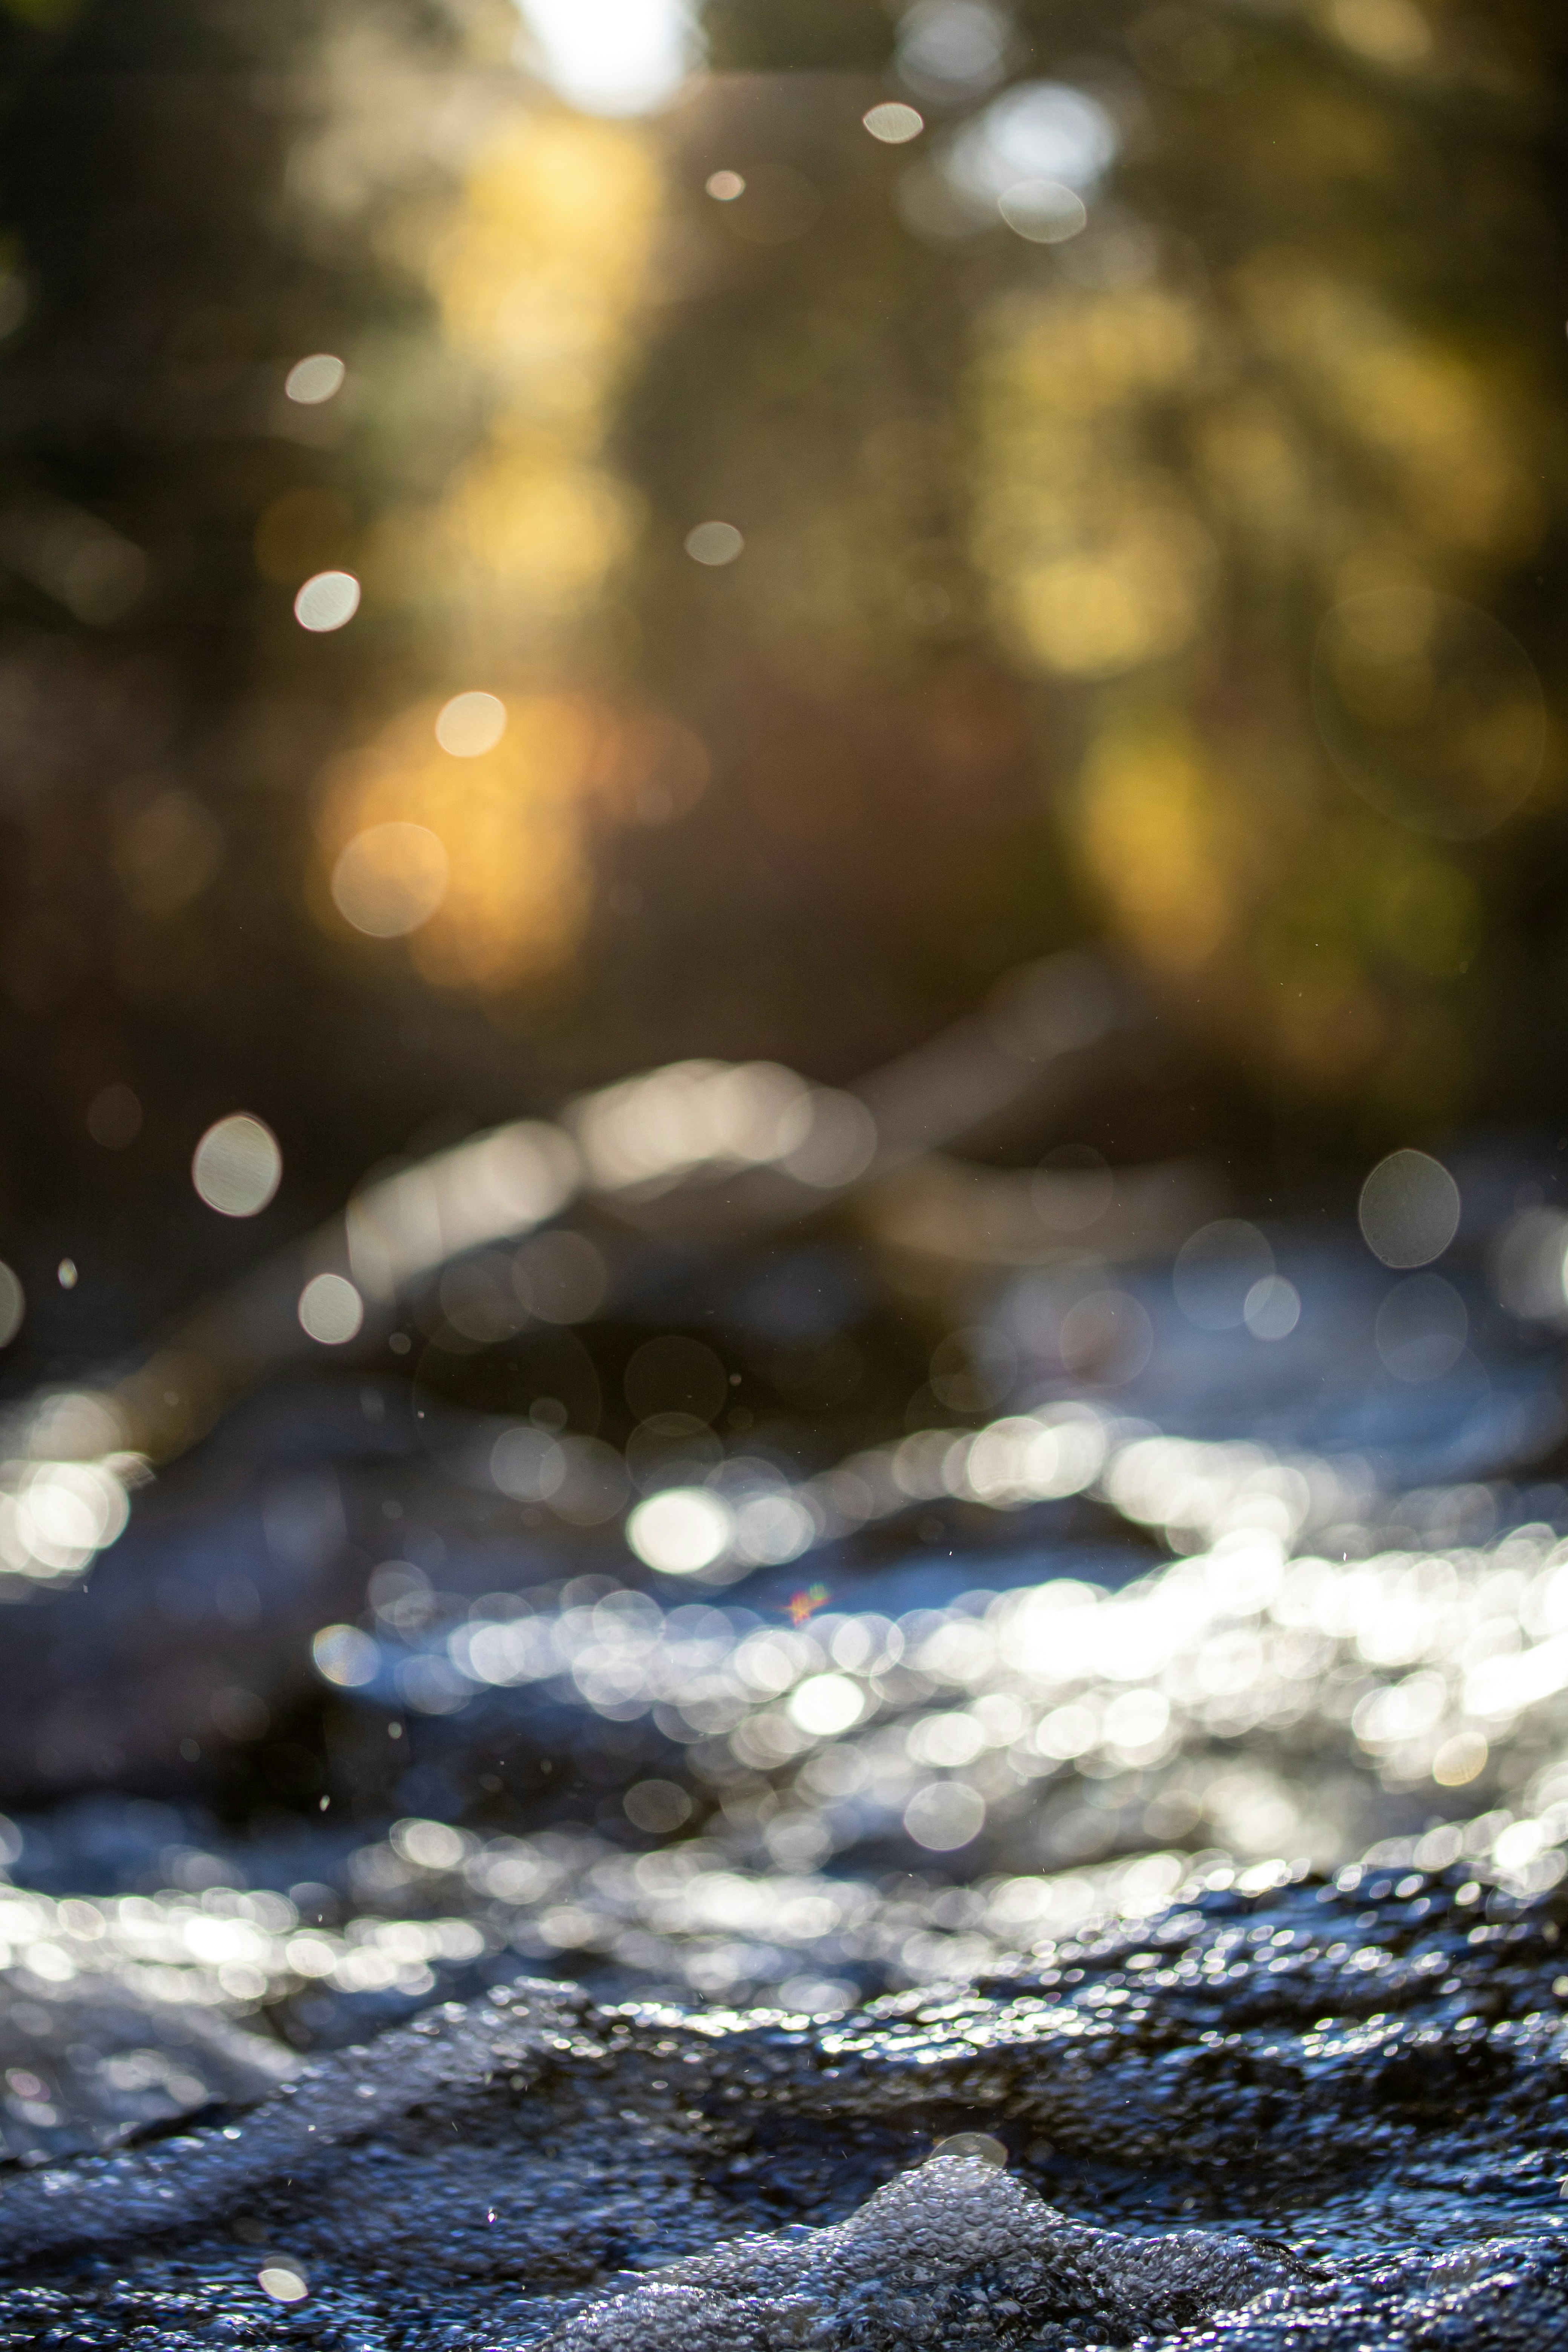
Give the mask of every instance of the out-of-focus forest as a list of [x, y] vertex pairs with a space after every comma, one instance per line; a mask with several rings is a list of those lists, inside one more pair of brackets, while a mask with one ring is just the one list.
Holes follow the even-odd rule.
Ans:
[[[131, 1337], [256, 1248], [256, 1231], [202, 1213], [185, 1174], [203, 1129], [242, 1107], [277, 1131], [286, 1176], [267, 1231], [300, 1228], [377, 1162], [676, 1056], [766, 1057], [840, 1085], [977, 1004], [1011, 968], [1068, 946], [1109, 942], [1161, 1008], [1154, 1049], [1058, 1139], [1126, 1163], [1202, 1152], [1230, 1162], [1242, 1200], [1298, 1208], [1390, 1146], [1503, 1126], [1555, 1133], [1568, 940], [1563, 760], [1564, 20], [1542, 0], [711, 0], [689, 31], [696, 72], [657, 107], [595, 112], [552, 83], [547, 40], [503, 0], [4, 1], [0, 189], [0, 745], [5, 1248], [39, 1303], [13, 1360], [28, 1376]], [[361, 600], [345, 625], [295, 611], [303, 586], [346, 576]], [[84, 1268], [79, 1294], [47, 1279], [62, 1251]]]
[[[614, 1951], [621, 1983], [833, 2003], [987, 1965], [992, 1944], [919, 1945], [983, 1912], [899, 1913], [880, 1948], [777, 1943], [777, 1872], [925, 1872], [1144, 1871], [1024, 1898], [1026, 1920], [1166, 1897], [1189, 1864], [1511, 1855], [1537, 1895], [1564, 1879], [1561, 1695], [1568, 1685], [1568, 1153], [1559, 1006], [1568, 983], [1567, 572], [1568, 19], [1537, 0], [0, 0], [0, 1599], [9, 1675], [0, 1732], [0, 1862], [58, 1890], [293, 1891], [254, 1920], [351, 1930], [494, 1837], [470, 1893], [548, 1911], [433, 1942], [254, 1950], [204, 2001], [430, 1994], [436, 1959]], [[756, 1947], [670, 1958], [595, 1872], [650, 1839], [754, 1869]]]

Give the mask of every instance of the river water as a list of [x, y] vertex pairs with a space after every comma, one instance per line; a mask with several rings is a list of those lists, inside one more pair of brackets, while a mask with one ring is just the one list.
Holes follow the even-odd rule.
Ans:
[[[833, 1457], [742, 1452], [664, 1493], [725, 1512], [729, 1548], [695, 1572], [658, 1572], [605, 1527], [553, 1525], [470, 1475], [498, 1421], [388, 1383], [268, 1397], [153, 1491], [84, 1585], [17, 1610], [16, 1811], [3, 1891], [8, 2341], [529, 2344], [572, 2322], [583, 2345], [867, 2343], [1454, 2345], [1568, 2341], [1559, 2258], [1568, 1982], [1556, 1959], [1568, 1838], [1568, 1503], [1551, 1474], [1563, 1427], [1555, 1331], [1500, 1304], [1486, 1245], [1436, 1277], [1388, 1276], [1352, 1244], [1279, 1235], [1272, 1257], [1300, 1317], [1278, 1340], [1192, 1320], [1167, 1265], [1011, 1279], [994, 1292], [985, 1329], [1014, 1363], [1002, 1402]], [[239, 1806], [209, 1772], [224, 1692], [237, 1752], [247, 1697], [324, 1762], [322, 1796]], [[1146, 1360], [1088, 1389], [1063, 1377], [1058, 1334], [1083, 1302]], [[774, 2235], [713, 2268], [708, 2250], [750, 2230]], [[695, 2263], [625, 2307], [640, 2273]]]

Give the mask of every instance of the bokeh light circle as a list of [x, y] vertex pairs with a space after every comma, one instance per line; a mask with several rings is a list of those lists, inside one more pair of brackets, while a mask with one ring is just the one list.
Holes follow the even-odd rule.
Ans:
[[285, 392], [289, 400], [301, 405], [320, 405], [334, 397], [345, 380], [347, 372], [344, 362], [335, 355], [322, 352], [310, 355], [297, 362], [290, 369], [285, 380]]
[[264, 2293], [275, 2301], [287, 2305], [303, 2301], [310, 2292], [305, 2279], [300, 2273], [289, 2266], [273, 2263], [262, 2268], [258, 2274], [258, 2282]]
[[917, 1843], [931, 1852], [952, 1852], [971, 1843], [984, 1827], [987, 1807], [980, 1792], [959, 1781], [933, 1781], [916, 1790], [904, 1808], [903, 1822], [908, 1834]]
[[1099, 1222], [1110, 1206], [1114, 1192], [1114, 1176], [1103, 1156], [1091, 1147], [1068, 1144], [1056, 1148], [1043, 1158], [1032, 1183], [1033, 1204], [1042, 1222], [1055, 1232], [1078, 1233]]
[[635, 1826], [651, 1835], [668, 1835], [681, 1828], [690, 1818], [694, 1809], [691, 1798], [679, 1784], [664, 1780], [655, 1779], [633, 1784], [623, 1798], [623, 1810]]
[[1129, 1293], [1107, 1289], [1093, 1291], [1072, 1306], [1062, 1318], [1058, 1344], [1065, 1370], [1075, 1379], [1100, 1386], [1116, 1386], [1134, 1378], [1147, 1366], [1152, 1353], [1154, 1337], [1152, 1322], [1141, 1301]]
[[1258, 1278], [1249, 1288], [1244, 1300], [1242, 1319], [1253, 1338], [1268, 1341], [1282, 1340], [1294, 1331], [1301, 1318], [1301, 1298], [1293, 1283], [1276, 1274]]
[[1438, 1275], [1415, 1274], [1394, 1286], [1383, 1301], [1375, 1320], [1374, 1336], [1378, 1354], [1390, 1375], [1405, 1382], [1418, 1383], [1442, 1378], [1459, 1362], [1468, 1334], [1468, 1317], [1463, 1301], [1452, 1286]]
[[434, 729], [440, 746], [454, 757], [468, 758], [479, 756], [494, 748], [502, 739], [507, 726], [507, 708], [499, 697], [486, 691], [477, 690], [462, 692], [447, 701], [437, 716]]
[[1088, 210], [1079, 195], [1063, 183], [1043, 179], [1019, 182], [1003, 192], [997, 199], [998, 210], [1006, 225], [1026, 241], [1042, 244], [1062, 243], [1079, 234], [1088, 224]]
[[568, 1458], [563, 1446], [542, 1428], [521, 1425], [503, 1430], [493, 1442], [489, 1460], [490, 1475], [500, 1491], [519, 1501], [549, 1500], [565, 1486], [568, 1475]]
[[1173, 1290], [1184, 1316], [1198, 1328], [1215, 1332], [1241, 1328], [1247, 1318], [1247, 1299], [1275, 1274], [1272, 1248], [1258, 1228], [1245, 1220], [1227, 1218], [1211, 1222], [1192, 1234], [1178, 1252], [1173, 1271]]
[[521, 1247], [512, 1263], [511, 1287], [526, 1311], [547, 1324], [571, 1324], [589, 1319], [603, 1302], [609, 1286], [609, 1275], [603, 1255], [587, 1237], [564, 1229], [556, 1229], [539, 1234]]
[[697, 562], [710, 568], [721, 568], [734, 562], [743, 551], [745, 541], [739, 529], [727, 521], [713, 520], [697, 525], [687, 534], [684, 543], [687, 553]]
[[1358, 1220], [1367, 1245], [1384, 1265], [1399, 1268], [1414, 1268], [1431, 1263], [1447, 1248], [1458, 1228], [1461, 1202], [1458, 1183], [1443, 1164], [1425, 1152], [1406, 1148], [1388, 1155], [1373, 1168], [1363, 1183], [1358, 1204]]
[[919, 136], [925, 127], [923, 118], [914, 107], [897, 101], [887, 101], [873, 106], [862, 117], [863, 126], [874, 139], [884, 144], [900, 145], [907, 143]]
[[786, 1706], [791, 1719], [800, 1729], [814, 1737], [835, 1738], [858, 1724], [866, 1710], [866, 1696], [859, 1685], [849, 1676], [833, 1672], [808, 1676], [793, 1690]]
[[311, 1640], [312, 1662], [324, 1679], [342, 1688], [363, 1687], [374, 1680], [379, 1669], [380, 1654], [375, 1640], [359, 1628], [338, 1622], [321, 1629]]
[[731, 1514], [720, 1497], [702, 1488], [671, 1488], [650, 1496], [632, 1512], [626, 1524], [626, 1538], [632, 1550], [647, 1566], [665, 1574], [681, 1576], [698, 1573], [718, 1560], [728, 1547], [732, 1528]]
[[0, 1348], [8, 1345], [20, 1330], [26, 1314], [26, 1297], [24, 1287], [19, 1278], [9, 1265], [0, 1260]]
[[344, 1345], [356, 1337], [363, 1325], [363, 1301], [355, 1285], [342, 1276], [328, 1272], [317, 1275], [304, 1286], [297, 1305], [298, 1320], [307, 1335], [320, 1344], [332, 1346]]
[[1006, 17], [988, 0], [915, 0], [900, 14], [897, 36], [897, 62], [900, 80], [919, 91], [950, 101], [990, 87], [1004, 73], [1010, 29]]
[[1314, 656], [1311, 688], [1314, 714], [1326, 748], [1346, 781], [1379, 813], [1436, 838], [1471, 841], [1491, 832], [1519, 807], [1538, 780], [1547, 742], [1544, 696], [1535, 667], [1517, 639], [1494, 617], [1460, 599], [1417, 587], [1392, 587], [1359, 593], [1332, 608], [1321, 625]]
[[959, 130], [947, 154], [947, 171], [953, 186], [984, 207], [1023, 184], [1051, 184], [1075, 191], [1093, 190], [1113, 161], [1120, 142], [1118, 130], [1107, 109], [1085, 91], [1061, 82], [1034, 81], [1014, 84]]
[[294, 601], [294, 615], [301, 627], [313, 634], [331, 633], [344, 626], [356, 614], [361, 600], [360, 583], [353, 574], [343, 571], [329, 570], [310, 576], [299, 590]]
[[282, 1154], [274, 1134], [263, 1121], [247, 1113], [235, 1113], [217, 1121], [205, 1132], [192, 1158], [192, 1178], [197, 1194], [206, 1205], [223, 1215], [237, 1218], [254, 1216], [267, 1206], [277, 1192], [282, 1174]]
[[450, 868], [443, 843], [426, 827], [399, 820], [366, 827], [345, 846], [334, 865], [331, 881], [331, 895], [340, 913], [358, 931], [374, 938], [401, 938], [420, 928], [438, 909], [447, 894]]

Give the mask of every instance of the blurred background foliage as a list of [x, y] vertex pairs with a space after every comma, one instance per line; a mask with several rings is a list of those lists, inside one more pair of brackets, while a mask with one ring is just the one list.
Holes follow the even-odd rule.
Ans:
[[[1542, 0], [1023, 0], [1006, 16], [974, 0], [711, 0], [692, 31], [707, 67], [651, 111], [595, 114], [561, 96], [508, 0], [4, 0], [0, 416], [3, 1216], [45, 1254], [89, 1216], [139, 1308], [193, 1289], [253, 1239], [168, 1219], [196, 1136], [242, 1104], [283, 1141], [286, 1223], [318, 1213], [372, 1163], [674, 1055], [770, 1056], [840, 1083], [973, 1005], [1019, 961], [1103, 939], [1146, 971], [1163, 1012], [1149, 1078], [1069, 1136], [1125, 1161], [1190, 1150], [1230, 1158], [1243, 1194], [1289, 1205], [1389, 1144], [1556, 1119], [1558, 1008], [1568, 976], [1563, 768], [1564, 20]], [[1045, 83], [1058, 92], [1046, 215], [1006, 210], [1006, 103]], [[354, 928], [331, 881], [351, 847], [369, 887], [439, 900], [405, 937]], [[341, 568], [363, 586], [352, 624], [322, 634], [295, 624], [300, 584]], [[500, 740], [454, 758], [433, 721], [459, 692], [506, 704]], [[334, 398], [290, 401], [289, 369], [317, 352], [347, 362]], [[889, 100], [922, 110], [920, 136], [885, 144], [862, 118]], [[719, 520], [742, 535], [735, 562], [693, 561], [687, 535]]]

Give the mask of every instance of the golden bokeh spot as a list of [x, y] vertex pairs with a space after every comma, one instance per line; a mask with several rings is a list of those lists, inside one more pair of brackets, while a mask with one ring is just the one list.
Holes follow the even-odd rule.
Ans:
[[1197, 318], [1190, 305], [1161, 291], [1144, 290], [1110, 297], [1083, 296], [1004, 309], [990, 329], [974, 380], [982, 461], [974, 508], [973, 553], [980, 572], [989, 578], [1001, 624], [1027, 666], [1085, 677], [1110, 677], [1176, 652], [1192, 638], [1205, 611], [1215, 564], [1214, 547], [1179, 477], [1153, 458], [1147, 411], [1184, 386], [1197, 363]]
[[[444, 208], [409, 206], [389, 217], [383, 240], [428, 287], [440, 320], [443, 367], [485, 417], [478, 441], [433, 497], [384, 515], [364, 551], [363, 570], [381, 605], [416, 618], [429, 675], [483, 683], [504, 708], [505, 732], [492, 743], [482, 728], [454, 735], [452, 690], [396, 718], [367, 749], [337, 762], [321, 782], [312, 906], [326, 926], [403, 940], [416, 969], [437, 985], [497, 992], [558, 965], [571, 954], [589, 910], [592, 832], [606, 817], [659, 823], [690, 803], [707, 771], [700, 747], [661, 782], [625, 754], [626, 728], [583, 698], [538, 690], [541, 678], [571, 674], [573, 635], [605, 607], [640, 525], [641, 504], [605, 455], [617, 397], [648, 297], [652, 243], [664, 197], [652, 136], [637, 124], [599, 121], [535, 105], [506, 115], [479, 145], [454, 201]], [[304, 529], [293, 511], [263, 530]]]
[[[332, 874], [349, 845], [378, 827], [420, 827], [438, 843], [447, 861], [444, 895], [409, 939], [408, 951], [423, 974], [440, 986], [497, 990], [555, 965], [567, 953], [580, 929], [590, 898], [586, 830], [616, 737], [613, 720], [584, 700], [543, 696], [510, 700], [508, 731], [490, 751], [458, 761], [441, 750], [433, 730], [441, 704], [432, 701], [404, 713], [369, 749], [337, 762], [327, 776], [318, 827], [325, 872]], [[403, 835], [379, 835], [395, 845]]]
[[331, 898], [347, 923], [365, 936], [382, 939], [404, 937], [421, 928], [437, 909], [446, 895], [450, 867], [444, 845], [426, 826], [402, 820], [373, 824], [353, 835], [333, 864], [330, 883]]
[[1253, 388], [1224, 401], [1195, 422], [1196, 456], [1206, 487], [1217, 508], [1279, 552], [1311, 544], [1321, 520], [1320, 498], [1305, 451], [1277, 401]]
[[1173, 971], [1190, 971], [1206, 961], [1225, 939], [1232, 921], [1236, 818], [1183, 721], [1173, 715], [1139, 715], [1114, 720], [1093, 747], [1083, 769], [1078, 805], [1078, 828], [1083, 856], [1110, 908], [1116, 926], [1152, 963]]
[[1319, 268], [1303, 254], [1275, 248], [1257, 256], [1234, 275], [1233, 285], [1259, 350], [1284, 368], [1319, 425], [1372, 470], [1358, 473], [1359, 503], [1364, 512], [1375, 478], [1394, 508], [1422, 538], [1459, 551], [1508, 558], [1530, 551], [1541, 535], [1544, 506], [1527, 457], [1531, 439], [1510, 387], [1474, 359], [1398, 319], [1371, 290]]
[[1429, 58], [1433, 45], [1430, 25], [1413, 0], [1330, 0], [1321, 13], [1330, 30], [1347, 47], [1379, 65], [1406, 68], [1421, 65]]
[[1195, 631], [1212, 568], [1212, 548], [1194, 518], [1179, 509], [1134, 499], [1120, 515], [1102, 507], [1090, 541], [1036, 562], [1021, 562], [1014, 573], [1006, 604], [1016, 633], [1037, 660], [1058, 672], [1089, 677], [1111, 676], [1181, 649]]
[[481, 150], [454, 205], [439, 217], [408, 215], [395, 231], [400, 255], [424, 277], [437, 305], [447, 355], [488, 404], [487, 429], [473, 454], [453, 472], [437, 500], [388, 515], [365, 559], [379, 596], [447, 625], [468, 656], [514, 662], [520, 627], [534, 638], [575, 624], [601, 597], [639, 529], [641, 503], [604, 457], [615, 401], [647, 297], [652, 241], [662, 205], [662, 184], [649, 137], [637, 127], [534, 110], [510, 117]]
[[510, 625], [578, 614], [599, 594], [608, 572], [630, 551], [640, 512], [639, 504], [623, 484], [591, 466], [555, 463], [547, 441], [521, 447], [490, 446], [461, 471], [439, 509], [417, 533], [421, 564], [434, 567], [426, 574], [437, 594], [461, 590], [476, 614], [476, 632], [489, 636], [489, 624], [503, 619]]

